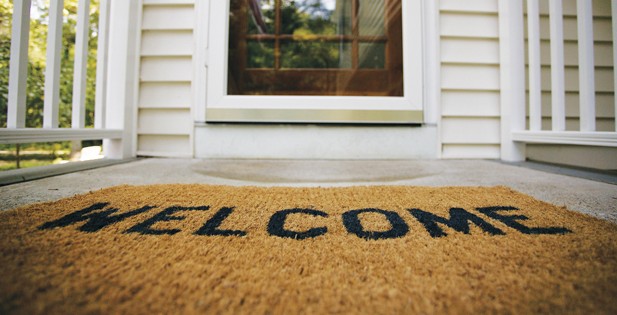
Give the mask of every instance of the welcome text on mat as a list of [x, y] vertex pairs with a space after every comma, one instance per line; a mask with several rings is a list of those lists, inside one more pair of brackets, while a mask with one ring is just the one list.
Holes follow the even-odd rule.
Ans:
[[[342, 214], [343, 225], [348, 232], [360, 238], [368, 240], [390, 239], [402, 237], [409, 233], [409, 226], [403, 218], [395, 211], [372, 208], [363, 208], [347, 211]], [[95, 203], [95, 204], [39, 226], [39, 230], [44, 230], [68, 226], [82, 222], [86, 222], [78, 228], [80, 231], [92, 233], [129, 218], [156, 208], [155, 206], [146, 206], [119, 214], [115, 214], [119, 209], [108, 207], [110, 203]], [[486, 221], [480, 216], [461, 208], [449, 208], [449, 219], [417, 208], [410, 208], [406, 211], [415, 219], [422, 224], [431, 237], [435, 238], [447, 236], [441, 225], [446, 226], [461, 233], [470, 234], [470, 222], [490, 235], [506, 235], [504, 231]], [[304, 231], [296, 231], [285, 228], [285, 222], [289, 216], [294, 215], [329, 218], [329, 214], [320, 210], [305, 208], [292, 208], [278, 211], [271, 216], [267, 225], [267, 233], [272, 236], [300, 240], [317, 237], [326, 234], [328, 230], [326, 226], [314, 227]], [[526, 215], [508, 214], [519, 209], [512, 206], [493, 206], [475, 208], [479, 213], [521, 233], [536, 235], [547, 234], [551, 235], [572, 233], [569, 229], [562, 227], [531, 227], [521, 222], [529, 219]], [[185, 220], [184, 216], [174, 215], [180, 212], [197, 211], [209, 211], [211, 206], [184, 207], [180, 206], [168, 207], [125, 231], [124, 233], [137, 233], [145, 235], [173, 235], [182, 231], [178, 229], [157, 229], [153, 226], [158, 222], [178, 221]], [[222, 207], [193, 234], [205, 236], [235, 236], [242, 237], [247, 235], [247, 231], [223, 229], [220, 228], [223, 223], [233, 212], [236, 207]], [[371, 213], [383, 216], [390, 224], [390, 229], [383, 231], [372, 231], [365, 229], [362, 223], [361, 214]]]

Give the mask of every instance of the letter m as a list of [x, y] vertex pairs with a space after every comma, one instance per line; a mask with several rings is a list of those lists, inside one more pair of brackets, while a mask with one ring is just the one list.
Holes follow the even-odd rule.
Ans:
[[124, 220], [131, 217], [147, 211], [153, 208], [152, 206], [145, 206], [141, 208], [117, 215], [112, 215], [119, 209], [111, 208], [101, 211], [97, 211], [104, 209], [109, 203], [97, 203], [88, 207], [69, 214], [57, 220], [45, 223], [37, 228], [40, 230], [50, 229], [58, 227], [65, 227], [80, 222], [86, 221], [86, 223], [79, 228], [80, 231], [87, 232], [96, 232], [105, 227]]
[[461, 208], [451, 208], [449, 212], [451, 217], [448, 219], [436, 215], [419, 209], [409, 209], [409, 211], [419, 222], [423, 224], [425, 228], [433, 238], [448, 236], [438, 224], [443, 224], [459, 232], [470, 234], [470, 229], [469, 222], [473, 223], [484, 231], [492, 235], [504, 235], [505, 233], [499, 229], [493, 226], [481, 218]]

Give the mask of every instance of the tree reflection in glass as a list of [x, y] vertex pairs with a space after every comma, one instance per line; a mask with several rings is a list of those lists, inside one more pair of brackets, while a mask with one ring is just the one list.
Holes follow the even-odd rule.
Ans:
[[266, 94], [271, 95], [367, 95], [402, 96], [403, 75], [402, 46], [401, 0], [231, 0], [230, 21], [228, 95]]

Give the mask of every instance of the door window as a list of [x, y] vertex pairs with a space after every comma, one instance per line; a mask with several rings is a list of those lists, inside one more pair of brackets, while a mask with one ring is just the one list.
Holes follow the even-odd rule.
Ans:
[[401, 0], [231, 0], [230, 6], [227, 89], [228, 95], [335, 95], [358, 96], [403, 96], [402, 11]]

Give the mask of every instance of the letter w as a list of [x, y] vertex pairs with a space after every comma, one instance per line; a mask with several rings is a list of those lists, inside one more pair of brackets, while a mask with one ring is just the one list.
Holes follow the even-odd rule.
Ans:
[[103, 211], [93, 212], [105, 208], [110, 203], [97, 203], [88, 207], [65, 216], [57, 220], [45, 223], [37, 228], [40, 230], [50, 229], [58, 227], [65, 227], [79, 222], [88, 221], [78, 229], [84, 232], [97, 232], [105, 227], [124, 220], [128, 218], [150, 210], [156, 207], [151, 206], [145, 206], [141, 208], [117, 215], [111, 215], [119, 210], [112, 207]]
[[409, 209], [409, 211], [419, 222], [423, 224], [425, 228], [433, 238], [448, 236], [437, 223], [443, 224], [459, 232], [470, 234], [469, 221], [480, 227], [484, 231], [492, 235], [504, 235], [505, 233], [499, 229], [493, 226], [481, 218], [460, 208], [450, 208], [450, 220], [419, 209]]

